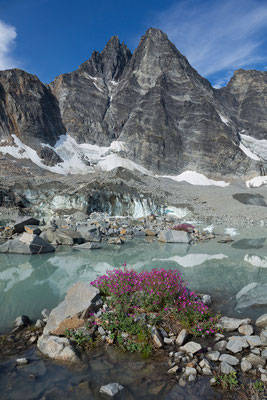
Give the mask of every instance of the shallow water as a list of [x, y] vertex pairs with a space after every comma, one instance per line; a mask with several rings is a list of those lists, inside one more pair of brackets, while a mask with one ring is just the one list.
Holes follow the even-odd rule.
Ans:
[[68, 399], [77, 400], [98, 400], [108, 398], [99, 393], [100, 387], [112, 382], [118, 382], [126, 388], [115, 399], [132, 400], [150, 400], [154, 399], [163, 400], [209, 400], [220, 399], [221, 395], [215, 392], [208, 384], [209, 378], [200, 377], [197, 383], [180, 388], [176, 379], [166, 375], [167, 368], [166, 359], [143, 360], [133, 355], [119, 352], [109, 347], [107, 351], [97, 350], [92, 354], [89, 360], [80, 367], [70, 366], [40, 358], [39, 352], [32, 349], [23, 354], [29, 359], [29, 365], [16, 367], [14, 358], [0, 365], [0, 400], [19, 400], [23, 399], [62, 400]]
[[148, 270], [154, 267], [177, 268], [181, 273], [189, 288], [198, 292], [211, 294], [215, 300], [215, 304], [227, 315], [249, 316], [255, 318], [262, 313], [267, 311], [267, 231], [263, 229], [259, 231], [247, 231], [234, 237], [234, 243], [218, 244], [216, 239], [194, 245], [172, 244], [164, 244], [156, 241], [150, 242], [144, 239], [132, 240], [122, 246], [104, 245], [101, 250], [80, 251], [62, 247], [55, 254], [35, 255], [10, 255], [0, 254], [0, 333], [9, 330], [14, 320], [18, 315], [25, 314], [34, 320], [40, 317], [41, 309], [55, 307], [64, 297], [67, 290], [71, 285], [79, 280], [89, 282], [109, 269], [120, 266], [126, 261], [127, 266], [140, 271], [144, 269]]

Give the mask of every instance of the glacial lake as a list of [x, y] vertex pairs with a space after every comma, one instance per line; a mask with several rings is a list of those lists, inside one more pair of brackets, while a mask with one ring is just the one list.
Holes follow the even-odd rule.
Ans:
[[16, 317], [23, 314], [28, 315], [33, 321], [41, 317], [41, 310], [45, 308], [53, 309], [64, 297], [66, 292], [71, 285], [80, 280], [90, 282], [100, 275], [104, 274], [106, 270], [121, 266], [124, 262], [129, 267], [138, 271], [147, 270], [158, 267], [171, 268], [177, 268], [181, 273], [189, 288], [199, 293], [206, 293], [211, 294], [214, 301], [214, 306], [229, 316], [248, 316], [254, 319], [263, 313], [267, 312], [267, 229], [260, 229], [253, 231], [249, 229], [234, 237], [234, 242], [223, 244], [216, 241], [220, 238], [192, 245], [174, 244], [165, 244], [144, 239], [133, 239], [120, 246], [106, 244], [99, 250], [80, 251], [60, 246], [55, 253], [42, 255], [12, 255], [0, 254], [0, 333], [5, 333], [10, 329]]

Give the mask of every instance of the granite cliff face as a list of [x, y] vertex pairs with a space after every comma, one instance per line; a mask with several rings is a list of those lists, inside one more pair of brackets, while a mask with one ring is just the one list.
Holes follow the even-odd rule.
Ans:
[[[247, 156], [240, 148], [241, 131], [257, 139], [267, 139], [266, 103], [267, 89], [267, 72], [249, 71], [238, 70], [225, 89], [216, 90], [190, 66], [189, 62], [176, 48], [162, 31], [151, 28], [146, 32], [133, 54], [116, 36], [111, 39], [101, 53], [95, 51], [89, 60], [83, 63], [76, 71], [58, 76], [49, 86], [44, 86], [36, 77], [19, 70], [0, 71], [0, 139], [10, 139], [11, 134], [16, 135], [25, 144], [36, 150], [44, 165], [51, 166], [58, 164], [64, 159], [64, 151], [58, 152], [56, 148], [52, 148], [66, 131], [80, 147], [84, 145], [110, 146], [114, 141], [123, 143], [119, 150], [120, 157], [130, 160], [159, 175], [169, 174], [176, 175], [186, 170], [194, 170], [215, 177], [225, 177], [232, 178], [245, 175], [259, 174], [260, 162]], [[91, 164], [87, 156], [87, 166]], [[49, 145], [44, 147], [41, 143]]]

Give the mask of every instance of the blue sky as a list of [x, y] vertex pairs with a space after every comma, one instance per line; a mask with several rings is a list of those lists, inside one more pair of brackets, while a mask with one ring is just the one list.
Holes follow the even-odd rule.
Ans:
[[89, 58], [93, 50], [101, 51], [111, 36], [118, 35], [121, 41], [125, 42], [132, 51], [136, 48], [141, 37], [149, 27], [159, 28], [166, 32], [176, 46], [189, 60], [192, 65], [216, 87], [224, 86], [232, 75], [234, 70], [238, 68], [267, 70], [267, 0], [164, 0], [137, 0], [133, 1], [121, 0], [94, 0], [0, 0], [0, 69], [18, 67], [36, 75], [44, 82], [51, 82], [56, 75], [76, 69], [83, 61]]

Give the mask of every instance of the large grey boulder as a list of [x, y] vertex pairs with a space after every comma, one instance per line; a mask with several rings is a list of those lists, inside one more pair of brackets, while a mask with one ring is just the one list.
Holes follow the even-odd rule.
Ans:
[[65, 229], [61, 228], [57, 229], [51, 228], [49, 228], [43, 232], [42, 235], [45, 234], [50, 243], [54, 244], [55, 245], [67, 245], [80, 244], [84, 242], [84, 240], [81, 235], [80, 233], [70, 229]]
[[64, 300], [57, 307], [52, 310], [50, 314], [46, 325], [43, 332], [45, 334], [49, 334], [57, 329], [60, 323], [66, 319], [72, 317], [76, 315], [82, 318], [86, 318], [91, 310], [96, 310], [98, 306], [102, 303], [99, 294], [99, 290], [88, 283], [78, 282], [69, 289]]
[[23, 233], [24, 231], [24, 227], [27, 225], [32, 225], [39, 226], [40, 222], [39, 220], [33, 217], [28, 216], [24, 216], [17, 219], [14, 225], [14, 229], [15, 229], [17, 233]]
[[44, 354], [50, 358], [64, 361], [68, 362], [75, 363], [79, 362], [80, 360], [70, 342], [67, 338], [46, 335], [44, 334], [38, 339], [37, 346], [40, 351]]
[[182, 351], [185, 351], [187, 353], [191, 353], [193, 354], [201, 350], [202, 346], [198, 343], [192, 341], [187, 343], [184, 346], [180, 347], [181, 352]]
[[100, 242], [101, 240], [100, 234], [99, 232], [99, 228], [98, 228], [94, 225], [82, 225], [77, 227], [77, 231], [85, 241], [90, 242]]
[[53, 252], [56, 250], [50, 243], [46, 242], [41, 238], [37, 235], [32, 235], [25, 232], [19, 239], [9, 240], [7, 242], [0, 246], [0, 253], [6, 253], [29, 254], [37, 254]]
[[172, 230], [167, 230], [169, 231], [164, 231], [160, 233], [158, 237], [158, 241], [168, 243], [188, 243], [191, 241], [191, 237], [190, 234], [184, 231]]

